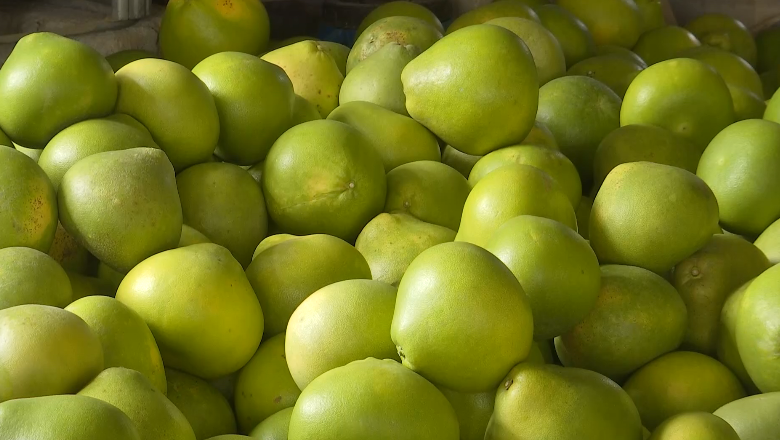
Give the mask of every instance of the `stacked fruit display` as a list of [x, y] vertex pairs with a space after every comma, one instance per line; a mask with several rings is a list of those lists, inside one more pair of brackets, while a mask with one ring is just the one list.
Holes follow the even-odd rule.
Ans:
[[160, 28], [161, 57], [135, 50], [104, 57], [80, 42], [45, 32], [22, 37], [0, 71], [0, 440], [391, 440], [778, 440], [780, 434], [780, 267], [780, 137], [780, 94], [769, 100], [780, 82], [780, 29], [752, 36], [740, 22], [722, 15], [705, 15], [682, 27], [667, 25], [655, 0], [499, 0], [466, 13], [445, 27], [421, 5], [402, 1], [384, 4], [367, 16], [352, 48], [304, 37], [269, 43], [269, 18], [258, 0], [171, 0]]

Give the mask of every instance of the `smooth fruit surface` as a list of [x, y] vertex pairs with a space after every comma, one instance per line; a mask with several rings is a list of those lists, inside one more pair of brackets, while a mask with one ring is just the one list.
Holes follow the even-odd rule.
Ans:
[[741, 440], [772, 440], [780, 428], [780, 421], [777, 417], [777, 412], [780, 408], [780, 393], [774, 392], [742, 398], [727, 404], [716, 410], [714, 414], [729, 423], [739, 435]]
[[520, 37], [529, 49], [534, 59], [537, 70], [540, 86], [558, 77], [563, 76], [566, 70], [565, 58], [560, 44], [553, 34], [537, 21], [533, 20], [515, 17], [503, 17], [491, 20], [485, 23], [506, 28]]
[[72, 301], [72, 289], [67, 274], [55, 260], [48, 255], [34, 249], [23, 247], [0, 248], [0, 310], [24, 304], [37, 304], [58, 307], [64, 307]]
[[571, 67], [581, 61], [595, 55], [595, 50], [596, 46], [593, 36], [586, 25], [582, 21], [569, 11], [556, 4], [543, 4], [533, 8], [538, 15], [540, 22], [554, 35], [559, 42], [565, 58], [567, 67]]
[[628, 48], [634, 47], [642, 31], [642, 19], [636, 4], [631, 0], [600, 0], [596, 1], [576, 0], [558, 0], [558, 4], [569, 11], [583, 21], [593, 35], [596, 45], [613, 44]]
[[655, 429], [649, 440], [683, 440], [692, 439], [729, 440], [741, 440], [739, 436], [729, 424], [721, 418], [706, 412], [690, 412], [671, 417]]

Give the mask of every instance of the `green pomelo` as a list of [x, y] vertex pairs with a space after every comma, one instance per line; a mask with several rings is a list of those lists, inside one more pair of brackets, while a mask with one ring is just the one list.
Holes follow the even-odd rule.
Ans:
[[382, 3], [370, 12], [361, 22], [355, 34], [359, 36], [364, 30], [377, 21], [384, 18], [396, 16], [403, 16], [414, 17], [426, 21], [434, 27], [440, 32], [445, 31], [440, 21], [433, 12], [424, 6], [419, 4], [408, 1], [390, 1], [392, 2]]
[[638, 8], [633, 0], [600, 0], [596, 1], [580, 0], [558, 0], [557, 4], [566, 9], [583, 21], [592, 34], [596, 45], [612, 44], [628, 48], [633, 47], [637, 42], [643, 29], [642, 18]]
[[73, 272], [66, 272], [70, 281], [73, 293], [72, 300], [74, 302], [82, 298], [90, 296], [100, 296], [113, 297], [116, 292], [116, 287], [109, 282], [99, 278], [87, 276]]
[[96, 275], [98, 279], [107, 283], [112, 287], [114, 295], [119, 287], [126, 274], [115, 270], [110, 267], [103, 262], [99, 262]]
[[440, 392], [445, 396], [455, 411], [459, 424], [460, 440], [484, 440], [487, 427], [490, 418], [493, 413], [496, 395], [496, 391], [492, 391], [477, 393], [463, 393], [439, 387]]
[[511, 17], [515, 17], [527, 19], [535, 21], [539, 21], [539, 17], [525, 0], [502, 0], [484, 4], [469, 11], [456, 18], [449, 26], [446, 31], [447, 35], [466, 27], [482, 24], [497, 18]]
[[22, 247], [9, 247], [0, 249], [0, 310], [24, 304], [37, 304], [58, 307], [64, 307], [72, 301], [72, 289], [67, 274], [59, 264], [50, 256], [34, 249]]
[[[780, 90], [772, 96], [772, 98], [767, 103], [767, 107], [764, 114], [764, 119], [775, 122], [780, 124]], [[780, 70], [778, 73], [778, 78], [780, 78]]]
[[775, 392], [746, 397], [727, 404], [716, 410], [714, 414], [723, 419], [732, 426], [739, 436], [740, 440], [774, 440], [780, 429], [780, 418], [776, 417], [780, 409], [780, 392]]
[[677, 415], [669, 418], [655, 429], [649, 440], [682, 440], [697, 439], [720, 440], [741, 440], [733, 428], [724, 420], [707, 412], [691, 412]]
[[534, 316], [534, 339], [539, 340], [551, 339], [568, 331], [586, 318], [596, 304], [601, 280], [598, 260], [587, 242], [573, 230], [556, 221], [544, 218], [522, 215], [505, 222], [488, 241], [485, 248], [499, 258], [513, 272], [525, 291]]
[[471, 189], [467, 180], [454, 169], [441, 163], [433, 161], [418, 161], [398, 166], [387, 174], [387, 197], [383, 211], [391, 213], [405, 213], [413, 216], [425, 222], [445, 227], [455, 231], [458, 230], [465, 204]]
[[235, 434], [237, 430], [235, 417], [229, 403], [221, 393], [209, 383], [196, 377], [171, 369], [166, 369], [165, 373], [167, 380], [167, 397], [182, 413], [190, 424], [197, 440], [205, 440], [217, 435], [228, 434]]
[[774, 265], [780, 263], [780, 221], [775, 221], [762, 232], [754, 242], [755, 246], [759, 248], [769, 259], [770, 263]]
[[203, 234], [195, 229], [183, 223], [182, 229], [182, 233], [177, 247], [184, 247], [196, 244], [211, 243], [211, 240]]
[[531, 130], [524, 140], [519, 144], [524, 145], [535, 145], [545, 147], [554, 150], [560, 150], [557, 141], [548, 127], [541, 122], [535, 121]]
[[192, 165], [208, 161], [214, 151], [219, 138], [220, 128], [219, 114], [213, 98], [208, 88], [200, 79], [187, 69], [180, 65], [169, 61], [149, 58], [133, 62], [120, 69], [116, 75], [119, 87], [119, 94], [115, 112], [124, 113], [136, 119], [147, 128], [156, 142], [167, 155], [176, 170], [180, 171]]
[[631, 50], [621, 46], [606, 44], [608, 45], [600, 45], [595, 48], [595, 52], [596, 56], [609, 55], [615, 55], [623, 58], [629, 61], [631, 61], [644, 68], [648, 67], [644, 59]]
[[30, 158], [37, 163], [39, 160], [43, 150], [39, 149], [35, 149], [27, 148], [21, 146], [17, 144], [14, 144], [13, 147], [18, 151], [24, 154]]
[[413, 45], [421, 51], [425, 51], [443, 37], [441, 31], [423, 19], [409, 16], [390, 16], [376, 21], [367, 27], [357, 38], [350, 52], [347, 61], [346, 70], [348, 74], [363, 61], [387, 44], [396, 43], [402, 46]]
[[638, 41], [632, 50], [644, 60], [649, 65], [653, 65], [659, 62], [679, 57], [680, 52], [693, 48], [697, 48], [702, 45], [697, 38], [690, 32], [684, 28], [670, 25], [648, 31], [641, 35]]
[[290, 129], [277, 140], [266, 159], [262, 178], [264, 194], [271, 219], [283, 231], [298, 235], [321, 233], [333, 235], [348, 241], [354, 241], [362, 228], [374, 217], [381, 212], [385, 199], [387, 186], [382, 160], [367, 137], [351, 126], [337, 121], [325, 120], [305, 123]]
[[174, 368], [208, 380], [237, 371], [251, 358], [258, 346], [263, 334], [263, 312], [241, 266], [224, 247], [213, 244], [200, 244], [163, 252], [147, 259], [130, 271], [120, 286], [115, 298], [140, 315], [148, 325], [157, 343], [166, 367]]
[[349, 53], [351, 49], [348, 47], [338, 43], [327, 41], [320, 41], [319, 45], [326, 53], [330, 54], [340, 71], [342, 76], [346, 77], [346, 66]]
[[643, 33], [645, 32], [662, 27], [666, 25], [666, 19], [665, 19], [663, 6], [661, 0], [634, 0], [637, 6], [641, 17]]
[[466, 178], [468, 178], [471, 171], [476, 163], [482, 156], [470, 155], [462, 152], [448, 145], [447, 144], [442, 153], [442, 162], [461, 173]]
[[553, 34], [537, 21], [518, 17], [503, 17], [488, 21], [487, 24], [503, 27], [511, 31], [521, 38], [528, 47], [533, 57], [536, 66], [540, 86], [556, 78], [563, 76], [566, 72], [566, 61], [559, 42]]
[[304, 390], [294, 408], [291, 416], [288, 440], [364, 440], [368, 438], [376, 440], [421, 440], [435, 438], [441, 440], [458, 440], [459, 434], [458, 422], [454, 411], [444, 396], [432, 384], [395, 361], [370, 359], [356, 361], [328, 372], [319, 377]]
[[571, 67], [581, 61], [595, 55], [595, 43], [592, 35], [587, 26], [574, 15], [560, 6], [555, 4], [545, 4], [534, 8], [538, 15], [540, 22], [557, 38], [565, 57], [567, 67]]
[[496, 257], [484, 249], [469, 243], [443, 243], [421, 253], [411, 264], [400, 282], [390, 333], [404, 365], [436, 384], [461, 392], [479, 392], [493, 389], [510, 368], [527, 357], [531, 348], [534, 325], [529, 304], [522, 287], [510, 270]]
[[703, 62], [717, 71], [728, 85], [744, 88], [763, 99], [763, 87], [760, 77], [749, 63], [740, 57], [728, 51], [714, 47], [705, 45], [684, 51], [678, 55], [679, 57], [692, 58]]
[[75, 301], [65, 309], [84, 320], [100, 341], [103, 351], [105, 368], [116, 367], [123, 367], [135, 370], [145, 375], [152, 385], [163, 394], [167, 393], [166, 377], [160, 352], [153, 336], [147, 325], [139, 315], [120, 302], [113, 298], [104, 296], [89, 296]]
[[706, 244], [718, 226], [718, 204], [714, 195], [705, 182], [689, 172], [676, 167], [648, 162], [634, 162], [618, 165], [608, 174], [595, 198], [589, 224], [589, 236], [591, 245], [602, 264], [622, 264], [642, 267], [657, 273], [664, 273]]
[[734, 53], [744, 59], [753, 66], [757, 66], [757, 50], [756, 43], [752, 35], [748, 29], [743, 23], [732, 17], [724, 14], [704, 14], [689, 22], [685, 27], [690, 31], [705, 45], [712, 46]]
[[[406, 97], [406, 108], [411, 116], [429, 129], [446, 143], [467, 154], [482, 155], [501, 147], [518, 143], [528, 135], [533, 125], [538, 101], [538, 77], [532, 55], [520, 38], [508, 30], [493, 25], [476, 25], [448, 35], [406, 65], [401, 77]], [[511, 0], [505, 0], [496, 4], [505, 4]]]
[[729, 90], [731, 94], [735, 113], [735, 121], [740, 121], [750, 119], [761, 119], [766, 111], [767, 105], [763, 98], [744, 88], [736, 86], [728, 85]]
[[298, 236], [287, 234], [277, 234], [273, 235], [270, 235], [264, 239], [260, 243], [255, 250], [252, 258], [253, 260], [262, 252], [275, 245], [280, 243], [291, 239], [298, 238]]
[[292, 407], [282, 410], [270, 416], [262, 422], [257, 425], [251, 432], [251, 438], [257, 440], [288, 440], [289, 427], [293, 409]]
[[299, 305], [310, 295], [321, 288], [336, 282], [352, 279], [371, 279], [371, 271], [364, 257], [352, 246], [340, 239], [328, 235], [318, 234], [299, 237], [294, 237], [276, 244], [257, 254], [247, 270], [246, 274], [262, 307], [265, 319], [266, 337], [274, 336], [285, 331], [290, 317]]
[[317, 107], [306, 99], [296, 94], [293, 108], [292, 127], [306, 122], [322, 119]]
[[728, 403], [745, 397], [745, 391], [737, 378], [729, 369], [719, 362], [705, 355], [693, 352], [679, 351], [664, 355], [647, 364], [632, 375], [624, 385], [624, 388], [634, 401], [642, 419], [643, 425], [653, 430], [670, 417], [689, 412], [712, 412]]
[[567, 71], [567, 75], [572, 76], [587, 76], [597, 80], [606, 85], [622, 99], [631, 83], [634, 79], [643, 69], [641, 65], [624, 57], [613, 55], [601, 55], [586, 59], [574, 65]]
[[744, 293], [752, 282], [751, 279], [729, 295], [724, 304], [721, 313], [718, 331], [717, 348], [717, 358], [733, 372], [739, 379], [749, 394], [756, 394], [760, 392], [746, 370], [737, 347], [736, 332], [737, 323], [741, 308]]

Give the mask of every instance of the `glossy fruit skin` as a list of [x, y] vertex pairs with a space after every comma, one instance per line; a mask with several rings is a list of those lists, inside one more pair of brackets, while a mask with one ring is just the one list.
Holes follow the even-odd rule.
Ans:
[[569, 68], [566, 75], [579, 76], [588, 76], [597, 80], [605, 84], [622, 99], [634, 78], [644, 69], [643, 65], [637, 62], [618, 55], [610, 54], [591, 57], [581, 61]]
[[649, 31], [641, 35], [637, 43], [632, 50], [644, 60], [649, 65], [657, 64], [656, 63], [678, 57], [680, 52], [692, 48], [699, 47], [701, 44], [697, 38], [690, 32], [682, 27], [674, 26], [666, 26]]
[[772, 440], [780, 428], [780, 421], [777, 417], [777, 413], [780, 408], [780, 393], [774, 392], [745, 397], [727, 404], [716, 410], [714, 414], [728, 422], [739, 435], [741, 440]]
[[57, 262], [50, 256], [39, 251], [25, 247], [9, 247], [0, 249], [0, 309], [6, 309], [14, 306], [26, 304], [38, 304], [63, 308], [72, 301], [73, 294], [71, 285], [67, 274]]
[[594, 40], [597, 45], [612, 44], [628, 48], [634, 47], [642, 31], [642, 19], [637, 6], [633, 1], [621, 0], [602, 0], [595, 2], [580, 0], [559, 0], [558, 4], [569, 11], [583, 21], [593, 35]]
[[715, 440], [740, 440], [739, 436], [729, 424], [721, 418], [706, 412], [690, 412], [671, 417], [659, 426], [653, 433], [648, 440], [683, 440], [693, 438], [705, 438]]
[[346, 67], [346, 73], [350, 72], [363, 61], [387, 44], [394, 42], [403, 46], [411, 45], [415, 46], [421, 51], [425, 51], [443, 37], [441, 31], [423, 19], [409, 16], [392, 16], [380, 19], [368, 26], [357, 38], [348, 56]]
[[756, 44], [750, 32], [743, 23], [725, 14], [704, 14], [689, 22], [685, 27], [700, 39], [702, 44], [721, 48], [740, 56], [753, 66], [757, 66], [757, 49]]
[[506, 28], [520, 37], [532, 53], [537, 70], [540, 86], [556, 78], [563, 76], [566, 70], [565, 58], [559, 42], [552, 33], [537, 21], [533, 20], [515, 17], [504, 17], [491, 20], [485, 23]]
[[540, 21], [556, 38], [559, 42], [563, 51], [565, 58], [567, 67], [571, 67], [583, 60], [595, 55], [596, 45], [593, 37], [587, 26], [578, 18], [573, 14], [567, 10], [556, 4], [543, 4], [533, 8], [538, 15]]

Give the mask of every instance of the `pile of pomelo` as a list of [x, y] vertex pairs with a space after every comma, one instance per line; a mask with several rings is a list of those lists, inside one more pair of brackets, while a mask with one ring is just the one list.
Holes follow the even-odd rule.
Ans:
[[753, 35], [738, 21], [723, 15], [705, 15], [682, 27], [666, 25], [657, 0], [499, 0], [464, 14], [446, 28], [422, 5], [401, 1], [384, 4], [366, 16], [353, 47], [303, 37], [269, 43], [269, 18], [258, 0], [170, 0], [160, 31], [161, 58], [136, 50], [103, 57], [82, 43], [46, 32], [24, 36], [0, 70], [0, 435], [1, 440], [666, 440], [780, 440], [780, 265], [780, 177], [780, 92], [771, 100], [780, 80], [780, 28]]

